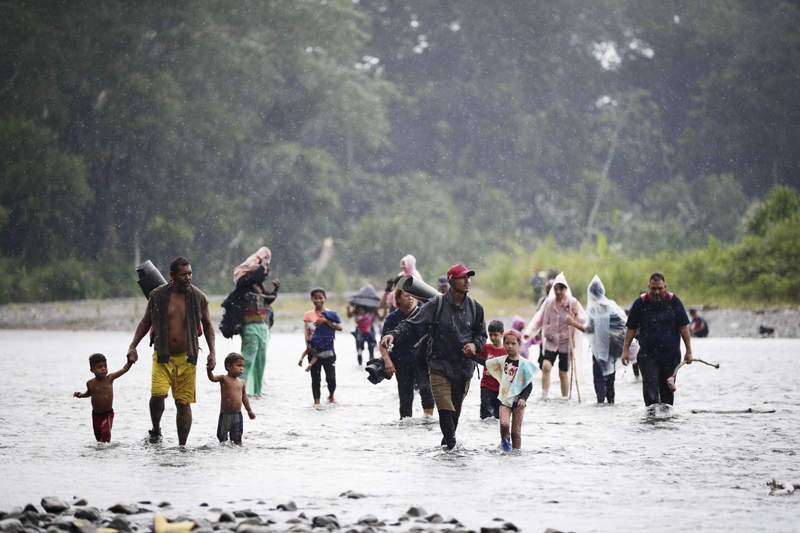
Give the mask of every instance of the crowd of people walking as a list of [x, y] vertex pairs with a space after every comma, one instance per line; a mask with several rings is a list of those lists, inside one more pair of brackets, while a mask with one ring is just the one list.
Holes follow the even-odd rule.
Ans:
[[[347, 317], [354, 320], [357, 364], [362, 366], [365, 347], [369, 356], [366, 366], [373, 384], [394, 376], [398, 393], [400, 419], [412, 417], [415, 391], [419, 393], [423, 417], [432, 420], [437, 410], [442, 446], [451, 450], [458, 444], [457, 431], [476, 366], [485, 367], [480, 380], [480, 420], [499, 420], [501, 450], [508, 451], [521, 448], [521, 425], [537, 372], [541, 374], [541, 398], [549, 399], [551, 372], [557, 363], [560, 398], [571, 398], [573, 385], [580, 401], [584, 333], [591, 355], [593, 382], [598, 403], [615, 403], [615, 375], [620, 361], [623, 366], [635, 361], [641, 374], [645, 406], [674, 403], [674, 374], [681, 359], [681, 341], [684, 345], [683, 365], [692, 363], [691, 336], [708, 334], [708, 324], [693, 312], [694, 323], [690, 333], [690, 320], [679, 297], [667, 291], [666, 279], [659, 272], [651, 275], [647, 290], [626, 310], [607, 297], [602, 280], [596, 275], [588, 287], [586, 309], [572, 293], [565, 274], [552, 269], [546, 283], [538, 268], [532, 279], [537, 310], [528, 322], [516, 315], [507, 330], [500, 320], [491, 320], [487, 327], [484, 307], [469, 294], [476, 272], [459, 263], [439, 277], [436, 289], [424, 283], [413, 254], [402, 257], [399, 274], [388, 281], [381, 297], [370, 284], [362, 288], [347, 304]], [[178, 440], [184, 446], [191, 428], [200, 335], [208, 345], [206, 368], [209, 381], [220, 383], [222, 400], [217, 434], [220, 440], [242, 443], [243, 427], [242, 406], [253, 420], [249, 397], [262, 395], [273, 310], [281, 284], [273, 278], [270, 291], [264, 286], [270, 272], [271, 251], [263, 246], [233, 270], [234, 288], [223, 303], [225, 314], [219, 328], [225, 337], [241, 336], [241, 353], [230, 353], [225, 360], [225, 375], [212, 374], [216, 366], [215, 329], [209, 317], [207, 297], [193, 285], [190, 261], [179, 256], [170, 265], [170, 281], [152, 280], [148, 304], [128, 350], [128, 361], [124, 369], [110, 375], [103, 354], [93, 354], [89, 366], [95, 378], [87, 383], [87, 391], [74, 396], [92, 398], [94, 424], [97, 440], [109, 441], [113, 416], [113, 383], [138, 360], [137, 346], [148, 333], [154, 346], [150, 406], [152, 427], [147, 438], [154, 444], [161, 440], [161, 418], [169, 391], [176, 403]], [[326, 290], [318, 286], [309, 292], [313, 308], [303, 315], [304, 348], [299, 365], [307, 358], [314, 404], [321, 403], [321, 378], [324, 369], [329, 403], [336, 404], [336, 333], [344, 330], [338, 313], [326, 307]]]

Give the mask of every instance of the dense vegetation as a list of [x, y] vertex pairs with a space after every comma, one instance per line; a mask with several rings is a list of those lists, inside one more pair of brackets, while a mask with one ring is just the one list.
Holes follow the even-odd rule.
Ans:
[[[0, 302], [127, 295], [135, 289], [132, 265], [149, 257], [164, 272], [172, 256], [190, 257], [198, 285], [211, 292], [229, 289], [232, 267], [264, 243], [272, 248], [274, 269], [290, 291], [316, 282], [347, 289], [397, 271], [400, 257], [413, 252], [428, 279], [455, 262], [482, 264], [498, 293], [513, 293], [525, 286], [533, 266], [568, 268], [579, 286], [599, 271], [620, 295], [636, 291], [650, 270], [664, 270], [675, 286], [713, 300], [800, 302], [796, 245], [800, 240], [796, 189], [800, 188], [800, 151], [794, 148], [800, 125], [800, 1], [716, 0], [483, 1], [479, 0], [224, 0], [35, 2], [0, 0]], [[313, 266], [328, 236], [333, 240], [333, 259]]]

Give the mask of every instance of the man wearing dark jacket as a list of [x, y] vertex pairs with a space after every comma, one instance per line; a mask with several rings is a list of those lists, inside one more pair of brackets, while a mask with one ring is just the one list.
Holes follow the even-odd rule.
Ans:
[[451, 450], [456, 444], [455, 435], [462, 404], [467, 394], [475, 366], [472, 358], [486, 342], [487, 336], [483, 307], [468, 295], [471, 279], [476, 273], [462, 265], [455, 265], [448, 270], [447, 277], [450, 288], [447, 292], [428, 301], [414, 317], [403, 321], [392, 331], [387, 333], [381, 340], [381, 346], [386, 349], [395, 342], [400, 343], [410, 338], [417, 338], [427, 333], [431, 335], [431, 345], [428, 354], [428, 365], [431, 385], [443, 438], [442, 444]]

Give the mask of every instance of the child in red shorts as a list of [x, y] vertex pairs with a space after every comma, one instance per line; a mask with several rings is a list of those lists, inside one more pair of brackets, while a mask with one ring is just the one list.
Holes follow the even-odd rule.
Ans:
[[135, 357], [129, 356], [126, 363], [122, 369], [109, 375], [106, 357], [102, 354], [97, 353], [89, 357], [90, 370], [96, 377], [87, 382], [87, 391], [83, 393], [75, 392], [73, 397], [82, 398], [91, 397], [93, 413], [93, 428], [97, 442], [110, 442], [114, 416], [113, 405], [113, 382], [119, 377], [128, 372], [135, 361]]

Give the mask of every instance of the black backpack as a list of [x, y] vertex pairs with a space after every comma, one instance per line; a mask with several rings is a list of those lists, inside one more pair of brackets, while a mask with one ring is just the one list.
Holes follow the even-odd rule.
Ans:
[[235, 335], [240, 335], [243, 327], [244, 313], [244, 303], [245, 297], [251, 286], [255, 284], [262, 283], [266, 278], [266, 271], [264, 267], [260, 267], [255, 271], [247, 274], [240, 279], [235, 289], [231, 291], [222, 303], [223, 311], [223, 318], [218, 328], [225, 338], [231, 338]]

